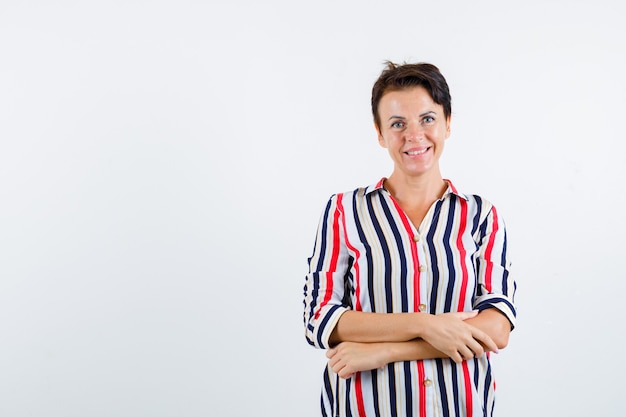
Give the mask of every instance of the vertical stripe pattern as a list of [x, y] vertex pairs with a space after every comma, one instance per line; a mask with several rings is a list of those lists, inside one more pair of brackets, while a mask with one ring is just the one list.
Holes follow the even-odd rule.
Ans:
[[[348, 309], [381, 313], [422, 312], [431, 314], [478, 309], [497, 308], [514, 324], [516, 312], [514, 305], [515, 284], [509, 271], [505, 227], [495, 208], [486, 200], [478, 196], [460, 194], [451, 182], [443, 197], [433, 204], [421, 225], [414, 225], [382, 185], [384, 179], [374, 185], [331, 196], [321, 217], [304, 287], [304, 324], [306, 340], [314, 347], [327, 349], [330, 335], [341, 314]], [[393, 363], [372, 371], [362, 372], [347, 380], [339, 378], [328, 365], [323, 374], [321, 400], [322, 415], [331, 417], [376, 416], [420, 417], [433, 416], [492, 416], [495, 388], [489, 356], [485, 356], [458, 364], [448, 359], [438, 359]]]

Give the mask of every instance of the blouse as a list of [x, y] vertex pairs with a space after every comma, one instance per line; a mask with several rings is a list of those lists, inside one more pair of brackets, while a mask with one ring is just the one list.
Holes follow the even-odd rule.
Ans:
[[[493, 205], [482, 197], [459, 193], [450, 181], [444, 195], [432, 205], [417, 229], [383, 185], [384, 177], [377, 184], [331, 196], [321, 217], [304, 287], [304, 315], [305, 337], [309, 344], [320, 349], [329, 349], [329, 338], [342, 313], [348, 310], [384, 313], [417, 312], [435, 314], [496, 308], [505, 315], [514, 327], [516, 314], [514, 299], [516, 284], [510, 274], [510, 263], [507, 252], [507, 236], [504, 223]], [[433, 359], [390, 363], [380, 368], [357, 373], [349, 379], [341, 379], [328, 364], [324, 371], [321, 398], [322, 416], [334, 416], [491, 416], [493, 412], [495, 385], [489, 354], [457, 364], [450, 359]]]

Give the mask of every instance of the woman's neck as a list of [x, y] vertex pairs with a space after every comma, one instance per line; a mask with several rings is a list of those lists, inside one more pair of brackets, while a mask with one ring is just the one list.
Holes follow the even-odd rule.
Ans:
[[397, 175], [394, 172], [384, 183], [385, 187], [396, 200], [410, 206], [419, 205], [429, 205], [441, 197], [449, 185], [440, 175], [434, 175], [429, 178], [421, 177], [409, 177]]

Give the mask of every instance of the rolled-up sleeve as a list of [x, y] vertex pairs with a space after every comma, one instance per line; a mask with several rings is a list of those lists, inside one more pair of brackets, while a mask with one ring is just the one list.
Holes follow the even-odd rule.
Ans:
[[309, 269], [304, 286], [304, 316], [305, 336], [308, 343], [315, 347], [323, 349], [329, 348], [329, 338], [341, 315], [351, 307], [344, 304], [345, 278], [349, 268], [350, 258], [345, 243], [342, 222], [342, 215], [340, 207], [341, 194], [331, 196], [328, 202], [319, 223], [312, 256], [308, 260]]
[[478, 310], [484, 310], [488, 308], [496, 308], [506, 316], [511, 324], [511, 328], [514, 328], [517, 314], [514, 299], [516, 288], [516, 283], [511, 273], [511, 263], [508, 256], [507, 247], [507, 235], [504, 222], [499, 216], [496, 208], [492, 206], [480, 226], [479, 232], [478, 247], [474, 263], [478, 280], [477, 292], [474, 302], [474, 308]]

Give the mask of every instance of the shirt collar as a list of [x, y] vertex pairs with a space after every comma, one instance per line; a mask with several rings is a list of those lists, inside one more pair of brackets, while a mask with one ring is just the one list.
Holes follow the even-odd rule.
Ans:
[[[444, 179], [449, 185], [441, 198], [442, 200], [450, 194], [453, 194], [468, 201], [468, 197], [464, 194], [459, 192], [450, 180]], [[387, 191], [384, 186], [384, 182], [387, 178], [383, 176], [378, 182], [367, 187], [365, 191], [365, 195], [375, 192], [379, 192], [383, 190]]]

